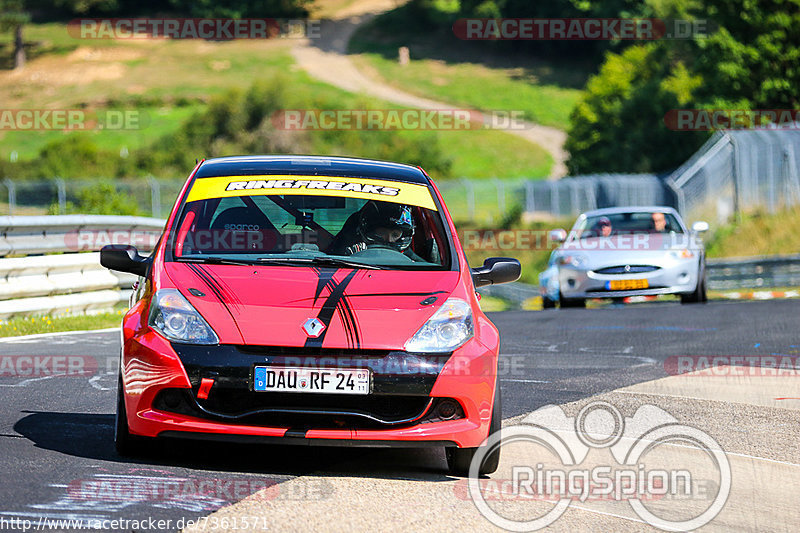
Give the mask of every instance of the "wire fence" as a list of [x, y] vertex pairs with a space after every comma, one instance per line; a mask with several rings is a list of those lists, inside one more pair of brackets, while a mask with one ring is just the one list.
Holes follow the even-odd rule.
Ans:
[[[797, 128], [780, 130], [749, 130], [717, 132], [683, 165], [669, 175], [641, 174], [597, 174], [564, 178], [556, 181], [523, 179], [468, 179], [436, 180], [454, 219], [460, 222], [468, 221], [490, 227], [496, 226], [512, 208], [523, 210], [529, 218], [555, 219], [575, 216], [595, 208], [641, 205], [665, 205], [677, 208], [687, 221], [704, 220], [718, 224], [727, 223], [735, 213], [760, 209], [770, 213], [786, 207], [800, 205], [800, 123]], [[182, 179], [151, 179], [90, 180], [57, 178], [33, 181], [6, 179], [0, 181], [0, 214], [16, 215], [63, 214], [85, 212], [87, 192], [103, 183], [137, 205], [137, 214], [162, 218], [167, 216], [183, 183]]]
[[667, 184], [675, 191], [678, 209], [686, 218], [705, 219], [719, 223], [727, 222], [735, 213], [762, 210], [772, 214], [781, 209], [800, 204], [800, 129], [786, 129], [735, 130], [715, 133], [697, 153], [669, 177]]
[[114, 206], [109, 202], [102, 202], [110, 198], [96, 197], [110, 192], [129, 202], [137, 211], [123, 214], [149, 215], [158, 218], [165, 218], [172, 207], [185, 180], [169, 180], [149, 178], [104, 180], [94, 179], [13, 180], [7, 178], [0, 181], [0, 215], [60, 215], [92, 212], [96, 214], [121, 214], [114, 212], [96, 212], [103, 210], [103, 206]]

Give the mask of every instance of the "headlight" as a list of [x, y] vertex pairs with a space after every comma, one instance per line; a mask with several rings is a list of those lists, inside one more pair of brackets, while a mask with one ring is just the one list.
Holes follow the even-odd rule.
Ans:
[[406, 351], [417, 353], [450, 352], [462, 345], [473, 336], [474, 332], [471, 306], [467, 302], [458, 298], [449, 298], [442, 306], [414, 335], [405, 345]]
[[558, 265], [565, 265], [579, 268], [585, 265], [587, 260], [586, 256], [578, 254], [569, 254], [560, 256], [557, 260]]
[[197, 344], [219, 344], [219, 338], [207, 322], [186, 299], [175, 289], [163, 289], [156, 292], [151, 303], [148, 324], [169, 340], [186, 343]]
[[670, 252], [671, 256], [676, 259], [686, 259], [694, 257], [694, 253], [688, 249], [683, 249], [681, 250], [674, 250]]

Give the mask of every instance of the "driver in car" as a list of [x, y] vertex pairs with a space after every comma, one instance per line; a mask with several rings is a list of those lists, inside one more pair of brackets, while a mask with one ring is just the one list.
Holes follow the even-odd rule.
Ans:
[[412, 251], [410, 247], [415, 230], [410, 206], [385, 202], [369, 201], [360, 211], [355, 232], [338, 245], [335, 253], [342, 255], [352, 255], [371, 248], [382, 248], [394, 250], [403, 254], [415, 261], [425, 261]]

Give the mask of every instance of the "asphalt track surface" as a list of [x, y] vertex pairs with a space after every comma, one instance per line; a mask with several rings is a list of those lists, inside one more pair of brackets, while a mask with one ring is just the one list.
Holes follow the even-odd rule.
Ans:
[[[494, 528], [463, 495], [464, 481], [448, 476], [442, 450], [391, 450], [229, 445], [185, 442], [165, 444], [146, 457], [134, 460], [119, 458], [113, 450], [113, 430], [118, 332], [108, 331], [0, 341], [0, 356], [91, 356], [98, 364], [91, 376], [38, 378], [0, 377], [0, 473], [0, 530], [14, 530], [24, 519], [46, 531], [47, 520], [71, 519], [86, 527], [99, 520], [130, 520], [117, 530], [154, 531], [160, 519], [164, 530], [174, 530], [206, 516], [190, 530], [385, 530], [482, 531]], [[591, 309], [493, 313], [491, 317], [502, 331], [501, 369], [504, 427], [508, 427], [545, 405], [556, 405], [573, 414], [585, 403], [599, 399], [610, 402], [628, 417], [641, 405], [655, 405], [713, 437], [730, 456], [734, 474], [731, 495], [722, 513], [704, 528], [708, 530], [796, 531], [800, 524], [796, 494], [800, 486], [800, 389], [797, 377], [683, 379], [668, 373], [670, 356], [797, 356], [799, 301], [773, 300], [683, 306], [669, 301]], [[634, 514], [606, 502], [593, 506], [589, 503], [571, 508], [550, 527], [554, 530], [653, 530]], [[515, 458], [504, 451], [504, 461]]]

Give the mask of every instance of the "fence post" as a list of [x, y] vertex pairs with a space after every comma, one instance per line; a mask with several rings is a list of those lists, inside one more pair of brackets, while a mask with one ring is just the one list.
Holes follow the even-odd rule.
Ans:
[[559, 192], [558, 187], [559, 183], [556, 181], [550, 181], [551, 195], [551, 206], [550, 210], [552, 215], [560, 216], [559, 201]]
[[573, 181], [567, 182], [570, 188], [571, 196], [571, 210], [570, 215], [575, 215], [580, 214], [579, 200], [578, 191], [578, 184]]
[[505, 184], [500, 180], [495, 177], [493, 181], [495, 184], [497, 191], [498, 207], [501, 218], [506, 210]]
[[526, 192], [526, 207], [525, 211], [531, 213], [535, 211], [534, 184], [532, 180], [528, 180], [525, 184]]
[[774, 162], [775, 151], [772, 146], [767, 146], [767, 161], [766, 172], [769, 180], [768, 191], [768, 209], [770, 214], [774, 214], [776, 210], [775, 188], [776, 184]]
[[3, 179], [4, 185], [8, 188], [8, 193], [9, 215], [14, 215], [16, 204], [16, 189], [15, 184], [10, 178]]
[[475, 192], [473, 183], [469, 179], [463, 178], [461, 180], [465, 188], [465, 192], [467, 204], [467, 208], [468, 214], [470, 220], [474, 220], [475, 216]]
[[64, 180], [61, 178], [56, 178], [55, 181], [57, 186], [58, 196], [58, 214], [66, 214], [66, 189]]
[[159, 218], [161, 210], [160, 193], [160, 186], [157, 180], [151, 176], [147, 176], [147, 181], [149, 185], [151, 193], [151, 210], [153, 218]]

